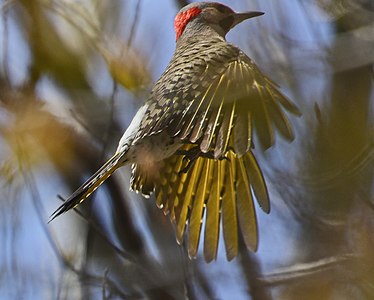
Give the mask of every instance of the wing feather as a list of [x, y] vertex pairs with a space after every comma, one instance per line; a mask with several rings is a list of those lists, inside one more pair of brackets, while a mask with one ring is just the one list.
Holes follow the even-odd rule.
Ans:
[[249, 250], [255, 251], [257, 250], [258, 242], [257, 223], [254, 205], [253, 201], [250, 187], [250, 183], [248, 179], [247, 173], [244, 162], [243, 163], [244, 158], [239, 158], [236, 160], [237, 166], [237, 180], [236, 184], [237, 196], [237, 203], [238, 217], [243, 238], [246, 245]]
[[[238, 242], [237, 221], [236, 200], [236, 196], [234, 184], [234, 163], [230, 159], [235, 159], [231, 154], [229, 157], [230, 161], [222, 161], [226, 170], [225, 179], [225, 190], [222, 197], [222, 216], [223, 234], [226, 250], [227, 259], [230, 261], [238, 254]], [[233, 152], [229, 152], [230, 154]]]
[[212, 166], [211, 171], [213, 180], [209, 196], [207, 203], [206, 222], [205, 226], [204, 251], [204, 256], [207, 262], [209, 262], [215, 259], [217, 254], [219, 235], [220, 208], [220, 197], [222, 186], [222, 182], [221, 169], [222, 163], [216, 160], [212, 162]]
[[222, 100], [218, 109], [212, 112], [205, 131], [204, 136], [201, 142], [200, 147], [201, 151], [204, 153], [208, 152], [215, 136], [215, 130], [219, 121], [220, 115], [221, 117], [221, 111], [224, 103]]
[[[179, 174], [180, 178], [177, 189], [176, 190], [176, 195], [174, 207], [175, 224], [179, 224], [180, 222], [181, 216], [181, 212], [185, 201], [189, 201], [185, 199], [183, 191], [184, 191], [185, 183], [188, 182], [189, 177], [190, 173], [181, 173], [183, 174]], [[186, 220], [183, 221], [186, 222]], [[180, 171], [179, 169], [178, 172]]]
[[187, 117], [186, 123], [180, 134], [181, 139], [186, 139], [189, 135], [195, 124], [195, 121], [204, 110], [205, 109], [201, 109], [206, 105], [203, 105], [207, 99], [209, 99], [208, 95], [212, 93], [214, 94], [221, 81], [219, 80], [215, 80], [210, 83], [202, 97], [203, 98], [198, 98], [193, 100], [192, 104], [197, 103], [197, 105], [190, 105], [189, 107], [189, 111], [191, 107], [195, 110], [190, 114], [186, 113]]
[[288, 140], [288, 141], [292, 141], [294, 138], [292, 127], [288, 119], [275, 98], [274, 95], [271, 90], [267, 87], [266, 88], [269, 100], [272, 102], [269, 106], [269, 111], [271, 116], [271, 120], [274, 122], [275, 126], [284, 138]]
[[233, 102], [230, 109], [226, 109], [226, 111], [221, 125], [219, 128], [216, 144], [214, 152], [214, 156], [216, 159], [221, 157], [225, 155], [229, 142], [231, 135], [232, 127], [234, 119], [235, 111], [235, 102]]
[[274, 142], [274, 137], [271, 125], [271, 121], [269, 117], [268, 109], [266, 105], [268, 101], [264, 98], [264, 94], [262, 90], [262, 87], [259, 83], [255, 78], [252, 70], [248, 68], [244, 68], [247, 75], [247, 78], [251, 78], [253, 80], [251, 86], [247, 88], [249, 95], [252, 95], [248, 104], [247, 109], [252, 112], [253, 120], [254, 124], [260, 144], [265, 149], [269, 148]]
[[234, 132], [234, 139], [233, 146], [236, 154], [240, 157], [242, 156], [249, 150], [251, 141], [251, 123], [249, 119], [248, 120], [249, 114], [246, 112], [240, 112], [240, 110], [237, 114], [237, 118], [235, 123], [235, 127], [233, 128]]
[[194, 143], [200, 138], [203, 133], [204, 126], [206, 123], [206, 121], [208, 113], [212, 111], [211, 106], [214, 100], [217, 101], [215, 97], [219, 98], [220, 96], [219, 94], [217, 97], [217, 93], [220, 88], [221, 85], [224, 80], [224, 76], [222, 76], [218, 78], [218, 82], [215, 89], [210, 89], [211, 93], [208, 93], [205, 98], [206, 98], [208, 103], [207, 107], [204, 107], [203, 113], [201, 113], [199, 120], [196, 125], [195, 125], [192, 133], [190, 139], [191, 142]]
[[265, 181], [261, 170], [254, 155], [253, 155], [252, 151], [248, 151], [245, 156], [246, 160], [246, 167], [248, 174], [249, 180], [256, 196], [257, 201], [264, 212], [269, 213], [270, 211], [270, 206], [268, 193]]
[[206, 196], [209, 189], [208, 182], [209, 184], [209, 179], [210, 165], [211, 161], [206, 159], [202, 161], [202, 167], [200, 176], [199, 185], [197, 188], [196, 194], [192, 208], [191, 215], [189, 219], [188, 234], [188, 252], [190, 257], [196, 257], [197, 252], [199, 243], [202, 220], [204, 209], [204, 205]]
[[170, 216], [171, 220], [175, 222], [177, 217], [177, 214], [176, 209], [179, 204], [179, 200], [178, 193], [181, 183], [183, 186], [183, 181], [181, 180], [185, 179], [185, 173], [181, 174], [178, 172], [184, 168], [184, 166], [185, 162], [182, 155], [176, 155], [177, 159], [174, 165], [173, 166], [173, 171], [168, 182], [171, 188], [170, 192], [167, 197], [168, 197], [169, 201], [172, 205], [170, 208]]
[[185, 183], [185, 190], [183, 194], [184, 201], [183, 201], [179, 218], [179, 222], [177, 224], [177, 240], [180, 244], [183, 240], [183, 236], [185, 231], [186, 223], [188, 219], [189, 210], [190, 210], [193, 199], [192, 198], [196, 189], [196, 187], [201, 171], [201, 159], [197, 159], [191, 170], [186, 174], [190, 174], [189, 175]]
[[301, 116], [301, 113], [299, 109], [289, 98], [279, 91], [279, 86], [267, 77], [266, 76], [266, 80], [268, 84], [267, 86], [272, 93], [283, 107], [284, 108], [289, 112], [297, 116]]

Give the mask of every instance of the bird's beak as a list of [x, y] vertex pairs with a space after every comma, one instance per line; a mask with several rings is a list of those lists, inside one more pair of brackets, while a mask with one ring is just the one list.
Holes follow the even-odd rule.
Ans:
[[233, 13], [232, 16], [234, 18], [234, 22], [232, 24], [231, 28], [235, 27], [238, 24], [247, 19], [263, 15], [264, 13], [265, 12], [251, 11], [250, 12], [238, 13]]

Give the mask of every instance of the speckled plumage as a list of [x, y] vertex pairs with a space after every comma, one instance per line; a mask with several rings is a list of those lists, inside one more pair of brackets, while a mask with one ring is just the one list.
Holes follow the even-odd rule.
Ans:
[[293, 139], [292, 129], [283, 111], [299, 114], [298, 109], [278, 89], [277, 85], [261, 73], [257, 66], [237, 47], [226, 42], [224, 36], [235, 25], [234, 12], [220, 3], [193, 3], [180, 11], [184, 13], [195, 6], [202, 12], [184, 24], [182, 33], [178, 39], [175, 52], [168, 66], [153, 88], [147, 101], [139, 110], [120, 142], [116, 154], [95, 174], [83, 185], [55, 212], [54, 217], [76, 206], [90, 194], [117, 168], [128, 163], [132, 164], [131, 188], [148, 196], [154, 191], [157, 205], [170, 215], [177, 228], [177, 240], [181, 243], [188, 230], [188, 251], [191, 258], [197, 255], [202, 219], [206, 218], [204, 249], [204, 254], [207, 261], [215, 259], [217, 253], [220, 218], [223, 223], [223, 233], [228, 259], [235, 257], [238, 252], [238, 236], [240, 228], [248, 249], [257, 250], [257, 227], [252, 190], [263, 211], [269, 212], [269, 201], [264, 179], [251, 149], [253, 128], [257, 133], [259, 141], [265, 149], [274, 144], [274, 129], [278, 130], [288, 141]]

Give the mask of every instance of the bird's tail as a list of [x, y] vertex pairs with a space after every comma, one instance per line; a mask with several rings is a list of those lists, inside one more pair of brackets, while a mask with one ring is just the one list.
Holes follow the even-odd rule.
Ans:
[[123, 159], [125, 152], [117, 152], [114, 156], [107, 161], [102, 167], [83, 184], [50, 216], [50, 222], [57, 217], [62, 214], [69, 210], [74, 208], [81, 203], [101, 185], [115, 170], [124, 164], [124, 160]]

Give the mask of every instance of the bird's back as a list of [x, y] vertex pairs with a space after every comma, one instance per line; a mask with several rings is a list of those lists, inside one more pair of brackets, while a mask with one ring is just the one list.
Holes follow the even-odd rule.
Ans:
[[274, 141], [273, 127], [277, 129], [288, 139], [292, 141], [293, 135], [291, 127], [283, 110], [298, 113], [297, 108], [279, 91], [277, 86], [260, 71], [250, 58], [235, 46], [228, 43], [221, 37], [212, 37], [204, 39], [198, 36], [190, 37], [179, 44], [169, 65], [152, 90], [138, 135], [139, 141], [144, 141], [146, 137], [166, 134], [180, 144], [179, 150], [150, 168], [140, 162], [133, 165], [131, 184], [133, 190], [149, 195], [154, 191], [156, 195], [156, 202], [171, 218], [176, 225], [178, 241], [182, 243], [185, 231], [188, 231], [188, 250], [191, 257], [196, 255], [201, 228], [202, 218], [207, 218], [204, 246], [205, 257], [209, 261], [215, 258], [217, 249], [219, 232], [219, 222], [222, 213], [223, 231], [227, 252], [227, 258], [231, 259], [237, 255], [239, 222], [247, 248], [254, 250], [257, 248], [257, 226], [253, 203], [253, 191], [260, 206], [265, 212], [269, 212], [269, 200], [263, 175], [251, 150], [253, 126], [258, 133], [260, 143], [266, 148], [271, 146]]

